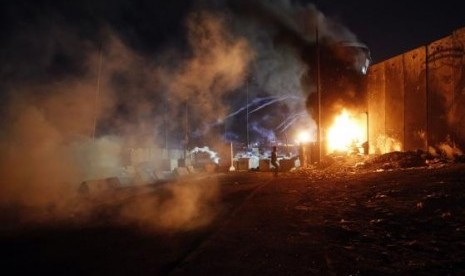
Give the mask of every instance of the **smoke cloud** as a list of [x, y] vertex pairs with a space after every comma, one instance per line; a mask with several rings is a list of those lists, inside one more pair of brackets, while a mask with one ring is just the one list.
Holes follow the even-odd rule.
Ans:
[[219, 210], [218, 207], [218, 182], [213, 178], [209, 178], [208, 181], [183, 180], [173, 183], [165, 190], [161, 192], [143, 195], [125, 205], [120, 212], [119, 217], [125, 223], [135, 224], [144, 229], [178, 230], [180, 229], [187, 230], [204, 226], [210, 223]]
[[[3, 72], [2, 79], [9, 80], [3, 88], [6, 98], [0, 143], [0, 172], [3, 178], [0, 188], [0, 205], [5, 206], [17, 206], [23, 210], [22, 217], [31, 219], [64, 218], [85, 205], [78, 203], [80, 196], [77, 192], [82, 181], [121, 175], [124, 163], [123, 154], [127, 148], [158, 147], [165, 133], [159, 133], [169, 115], [171, 130], [179, 132], [183, 129], [182, 115], [186, 101], [192, 112], [191, 119], [200, 122], [216, 121], [228, 110], [222, 103], [222, 96], [241, 84], [246, 72], [247, 65], [253, 54], [244, 39], [230, 35], [220, 16], [201, 12], [191, 14], [186, 23], [191, 55], [187, 56], [171, 51], [164, 52], [172, 58], [169, 62], [160, 55], [150, 58], [130, 49], [110, 27], [102, 26], [100, 43], [95, 45], [68, 34], [74, 32], [57, 27], [53, 31], [56, 37], [43, 40], [40, 34], [33, 35], [34, 27], [21, 38], [13, 39], [39, 40], [38, 48], [46, 53], [40, 56], [40, 64], [31, 64], [31, 72], [25, 69], [27, 62], [21, 63], [9, 72]], [[213, 197], [216, 183], [212, 181], [203, 193], [203, 185], [196, 185], [195, 189], [190, 188], [188, 183], [172, 184], [170, 199], [145, 198], [140, 203], [132, 204], [122, 213], [122, 217], [145, 221], [146, 217], [137, 204], [150, 205], [154, 214], [152, 223], [174, 228], [195, 217], [198, 222], [208, 198]], [[78, 52], [83, 59], [76, 63], [64, 61], [55, 61], [57, 54], [75, 59], [74, 51]], [[58, 68], [56, 63], [68, 68]], [[132, 216], [127, 210], [135, 211]], [[94, 208], [87, 206], [89, 212]], [[32, 214], [31, 209], [38, 210]]]
[[[182, 63], [179, 70], [169, 78], [168, 89], [173, 92], [169, 96], [170, 104], [178, 105], [186, 103], [188, 107], [196, 111], [189, 114], [189, 119], [204, 127], [213, 122], [221, 120], [226, 114], [228, 107], [223, 104], [223, 96], [237, 88], [242, 84], [246, 74], [248, 65], [254, 54], [244, 38], [231, 35], [225, 27], [225, 20], [220, 17], [204, 12], [200, 12], [190, 15], [187, 25], [189, 30], [188, 40], [192, 50], [192, 57]], [[181, 112], [185, 109], [178, 108]]]
[[[274, 121], [264, 121], [264, 115], [261, 111], [251, 118], [273, 133], [270, 137], [282, 137], [284, 131], [292, 133], [301, 128], [316, 130], [316, 124], [312, 117], [314, 107], [310, 103], [315, 102], [316, 82], [316, 56], [317, 38], [324, 65], [321, 69], [322, 74], [329, 84], [324, 90], [324, 97], [329, 105], [347, 105], [350, 101], [355, 102], [360, 98], [357, 91], [361, 88], [356, 86], [349, 79], [357, 74], [349, 73], [350, 77], [343, 76], [347, 72], [341, 72], [341, 68], [349, 67], [358, 74], [365, 73], [368, 65], [369, 55], [368, 50], [364, 44], [358, 41], [356, 36], [343, 25], [321, 13], [314, 4], [300, 4], [295, 1], [284, 0], [274, 1], [259, 0], [247, 1], [221, 1], [233, 14], [231, 21], [234, 30], [246, 38], [255, 53], [255, 58], [251, 65], [252, 70], [248, 82], [249, 86], [240, 91], [244, 94], [248, 93], [250, 98], [273, 96], [277, 101], [269, 109], [273, 115]], [[327, 106], [325, 110], [334, 110], [333, 106]], [[291, 122], [284, 127], [275, 127], [282, 126], [284, 122]], [[263, 137], [260, 132], [255, 131], [259, 138]], [[339, 87], [333, 87], [335, 83], [339, 83]]]
[[[64, 5], [48, 3], [39, 14], [33, 1], [24, 7], [9, 6], [2, 10], [10, 13], [4, 17], [10, 31], [2, 34], [6, 42], [1, 50], [0, 89], [1, 93], [0, 172], [3, 178], [0, 187], [0, 206], [16, 206], [23, 211], [21, 217], [50, 218], [66, 218], [78, 207], [90, 213], [94, 207], [82, 202], [79, 188], [82, 181], [119, 176], [138, 166], [127, 154], [139, 148], [161, 149], [165, 147], [202, 146], [209, 142], [214, 146], [220, 144], [218, 136], [197, 146], [192, 144], [200, 137], [211, 139], [212, 128], [244, 103], [244, 90], [250, 88], [250, 97], [268, 97], [283, 107], [261, 117], [260, 105], [253, 114], [258, 118], [252, 125], [258, 136], [276, 137], [276, 125], [283, 121], [312, 128], [314, 124], [309, 116], [304, 116], [306, 99], [314, 90], [302, 86], [302, 79], [313, 64], [307, 59], [315, 42], [315, 21], [320, 25], [322, 42], [328, 43], [356, 39], [346, 29], [326, 18], [312, 5], [296, 5], [289, 1], [199, 1], [190, 8], [179, 1], [172, 1], [173, 20], [167, 25], [147, 10], [159, 15], [164, 13], [156, 4], [140, 1], [140, 6], [119, 0], [108, 10], [96, 3]], [[121, 212], [121, 217], [130, 221], [174, 229], [207, 223], [212, 217], [211, 207], [217, 195], [217, 182], [210, 178], [204, 185], [194, 185], [183, 181], [173, 184], [163, 196], [147, 195], [137, 202], [130, 202]], [[170, 38], [163, 26], [168, 26], [177, 37]], [[173, 22], [185, 22], [178, 30]], [[159, 149], [158, 161], [166, 156]], [[34, 16], [26, 16], [22, 11], [30, 11]]]

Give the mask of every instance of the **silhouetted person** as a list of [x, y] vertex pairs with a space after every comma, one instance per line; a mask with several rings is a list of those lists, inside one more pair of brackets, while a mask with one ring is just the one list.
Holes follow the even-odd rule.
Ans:
[[305, 146], [302, 142], [299, 146], [299, 153], [300, 167], [303, 168], [307, 168], [308, 165], [307, 160], [307, 155]]
[[366, 141], [362, 144], [363, 150], [365, 155], [368, 155], [369, 153], [369, 145], [368, 141]]
[[271, 164], [275, 167], [274, 174], [276, 176], [278, 175], [279, 167], [279, 165], [277, 161], [277, 150], [276, 146], [273, 146], [271, 154]]

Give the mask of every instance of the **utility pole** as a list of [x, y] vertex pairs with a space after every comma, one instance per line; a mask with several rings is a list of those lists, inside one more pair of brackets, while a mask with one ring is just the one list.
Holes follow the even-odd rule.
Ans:
[[315, 35], [316, 43], [316, 64], [317, 76], [316, 85], [318, 100], [318, 116], [317, 133], [317, 137], [319, 156], [319, 162], [321, 162], [322, 156], [322, 130], [321, 123], [322, 125], [321, 116], [321, 88], [320, 77], [321, 79], [320, 72], [320, 49], [319, 40], [318, 19], [318, 14], [317, 12], [316, 17]]
[[247, 79], [246, 84], [246, 119], [246, 133], [247, 145], [247, 149], [249, 149], [249, 79]]
[[229, 169], [230, 173], [231, 171], [235, 171], [236, 170], [234, 166], [234, 157], [233, 148], [233, 144], [234, 143], [230, 142], [230, 157], [231, 161], [230, 159], [231, 164]]
[[188, 109], [188, 101], [186, 101], [185, 106], [185, 129], [184, 146], [184, 156], [185, 166], [187, 166], [187, 158], [188, 158], [187, 154], [189, 139], [189, 126]]
[[164, 103], [164, 111], [163, 115], [164, 129], [164, 142], [165, 150], [168, 150], [168, 125], [167, 120], [168, 106], [166, 97], [166, 93], [165, 91], [163, 99]]
[[425, 150], [428, 151], [430, 143], [429, 138], [430, 140], [429, 129], [429, 122], [430, 118], [429, 111], [429, 103], [430, 105], [429, 96], [430, 92], [429, 91], [429, 73], [430, 75], [429, 68], [429, 60], [428, 56], [429, 54], [428, 45], [429, 44], [425, 45], [425, 81], [426, 101], [426, 108], [425, 112], [426, 114], [426, 118], [425, 133], [426, 131], [425, 140]]
[[366, 152], [364, 152], [368, 155], [369, 155], [370, 147], [369, 129], [369, 112], [368, 110], [365, 112], [366, 116], [366, 144], [367, 142], [366, 148]]
[[94, 142], [95, 138], [97, 124], [97, 120], [99, 104], [100, 91], [100, 87], [101, 71], [103, 58], [102, 55], [102, 47], [100, 44], [99, 51], [99, 56], [97, 76], [97, 84], [95, 96], [94, 116], [93, 126], [92, 133], [92, 139]]

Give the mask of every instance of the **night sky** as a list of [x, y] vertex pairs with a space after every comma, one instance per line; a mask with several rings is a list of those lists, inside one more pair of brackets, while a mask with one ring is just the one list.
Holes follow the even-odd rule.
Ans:
[[458, 0], [432, 1], [367, 0], [348, 1], [338, 0], [319, 0], [317, 5], [326, 15], [337, 19], [345, 25], [370, 47], [374, 63], [375, 63], [449, 35], [455, 30], [465, 26], [465, 18], [463, 10], [463, 2]]
[[[162, 1], [139, 0], [133, 1], [119, 0], [111, 1], [107, 0], [59, 1], [3, 0], [0, 5], [0, 21], [2, 48], [2, 60], [8, 54], [8, 43], [18, 31], [29, 29], [36, 24], [62, 24], [73, 27], [82, 36], [91, 38], [96, 35], [96, 27], [104, 24], [108, 24], [119, 31], [132, 46], [140, 50], [155, 51], [161, 43], [170, 40], [177, 44], [182, 36], [183, 19], [195, 1], [182, 0]], [[463, 15], [462, 2], [458, 0], [435, 1], [363, 0], [354, 1], [334, 0], [319, 0], [313, 1], [301, 0], [296, 2], [306, 3], [313, 2], [326, 16], [338, 21], [350, 29], [359, 39], [367, 44], [371, 50], [373, 59], [377, 62], [424, 44], [449, 35], [453, 30], [465, 26], [465, 16]]]

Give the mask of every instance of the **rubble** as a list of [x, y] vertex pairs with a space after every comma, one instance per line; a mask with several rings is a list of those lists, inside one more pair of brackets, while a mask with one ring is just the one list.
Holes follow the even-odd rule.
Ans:
[[420, 168], [438, 168], [446, 166], [453, 163], [463, 163], [465, 159], [464, 155], [458, 155], [451, 159], [444, 155], [433, 155], [427, 152], [419, 151], [408, 151], [406, 152], [396, 151], [378, 155], [370, 155], [356, 154], [348, 155], [334, 154], [325, 156], [320, 163], [316, 163], [308, 168], [299, 168], [295, 173], [318, 179], [337, 177], [342, 177], [346, 175], [359, 173], [378, 172], [393, 170], [402, 170]]

